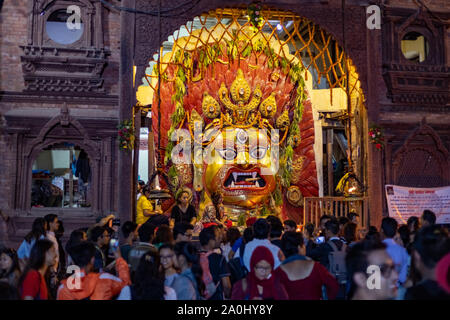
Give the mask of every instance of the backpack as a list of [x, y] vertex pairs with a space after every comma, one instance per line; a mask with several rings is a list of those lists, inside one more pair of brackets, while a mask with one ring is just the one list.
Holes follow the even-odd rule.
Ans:
[[248, 271], [244, 264], [243, 259], [243, 257], [245, 246], [243, 243], [239, 249], [239, 257], [231, 259], [228, 263], [228, 265], [230, 272], [230, 280], [232, 285], [238, 281], [246, 277], [248, 273]]
[[216, 285], [214, 282], [211, 272], [210, 273], [209, 261], [208, 256], [215, 252], [212, 251], [208, 252], [200, 252], [200, 265], [202, 269], [202, 279], [205, 286], [205, 290], [203, 294], [204, 299], [209, 299], [213, 296], [216, 291], [219, 284], [219, 281]]
[[346, 255], [346, 246], [344, 242], [340, 251], [334, 242], [330, 240], [326, 243], [328, 243], [333, 250], [328, 254], [329, 264], [328, 270], [337, 280], [339, 284], [345, 284], [347, 281], [347, 274], [345, 261]]

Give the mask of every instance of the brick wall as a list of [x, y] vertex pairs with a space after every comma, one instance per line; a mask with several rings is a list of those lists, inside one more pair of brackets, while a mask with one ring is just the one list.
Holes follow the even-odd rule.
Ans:
[[6, 91], [22, 91], [24, 87], [22, 73], [22, 67], [20, 61], [21, 50], [18, 45], [26, 44], [27, 40], [28, 25], [27, 10], [29, 1], [25, 0], [5, 0], [3, 6], [0, 17], [0, 89]]

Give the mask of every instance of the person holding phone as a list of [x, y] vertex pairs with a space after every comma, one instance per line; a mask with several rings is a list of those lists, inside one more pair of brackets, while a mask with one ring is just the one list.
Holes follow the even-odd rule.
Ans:
[[128, 264], [121, 256], [118, 246], [112, 245], [112, 249], [115, 259], [115, 266], [117, 277], [103, 272], [99, 274], [94, 271], [94, 266], [96, 249], [94, 244], [86, 241], [74, 246], [71, 251], [72, 257], [76, 265], [81, 268], [80, 273], [75, 273], [70, 277], [62, 281], [57, 294], [57, 300], [111, 300], [118, 296], [123, 288], [131, 284]]

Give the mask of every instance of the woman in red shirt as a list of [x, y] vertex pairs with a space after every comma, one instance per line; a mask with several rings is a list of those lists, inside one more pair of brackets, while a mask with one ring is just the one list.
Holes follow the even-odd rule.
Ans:
[[45, 276], [50, 267], [55, 264], [57, 255], [56, 249], [53, 243], [50, 240], [45, 239], [41, 240], [38, 240], [31, 249], [30, 258], [21, 279], [19, 286], [21, 294], [21, 298], [24, 300], [48, 300], [48, 289]]
[[267, 247], [259, 246], [253, 252], [250, 261], [250, 271], [246, 278], [240, 280], [233, 285], [231, 300], [287, 300], [288, 296], [286, 291], [283, 286], [273, 274], [274, 260], [272, 253]]
[[284, 232], [282, 239], [282, 250], [286, 257], [282, 264], [275, 271], [275, 275], [285, 287], [290, 300], [319, 300], [323, 298], [322, 287], [326, 287], [328, 299], [334, 299], [338, 293], [339, 287], [337, 280], [328, 272], [328, 270], [319, 263], [309, 259], [305, 255], [306, 250], [304, 244], [302, 234], [297, 232]]

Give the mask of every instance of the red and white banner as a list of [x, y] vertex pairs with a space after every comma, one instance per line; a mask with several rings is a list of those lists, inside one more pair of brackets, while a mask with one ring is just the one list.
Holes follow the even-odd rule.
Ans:
[[409, 217], [414, 216], [420, 217], [425, 209], [435, 212], [437, 218], [436, 223], [441, 224], [446, 224], [450, 223], [450, 186], [438, 188], [419, 188], [405, 187], [393, 185], [386, 185], [385, 188], [389, 213], [389, 216], [395, 218], [399, 224], [406, 224]]

